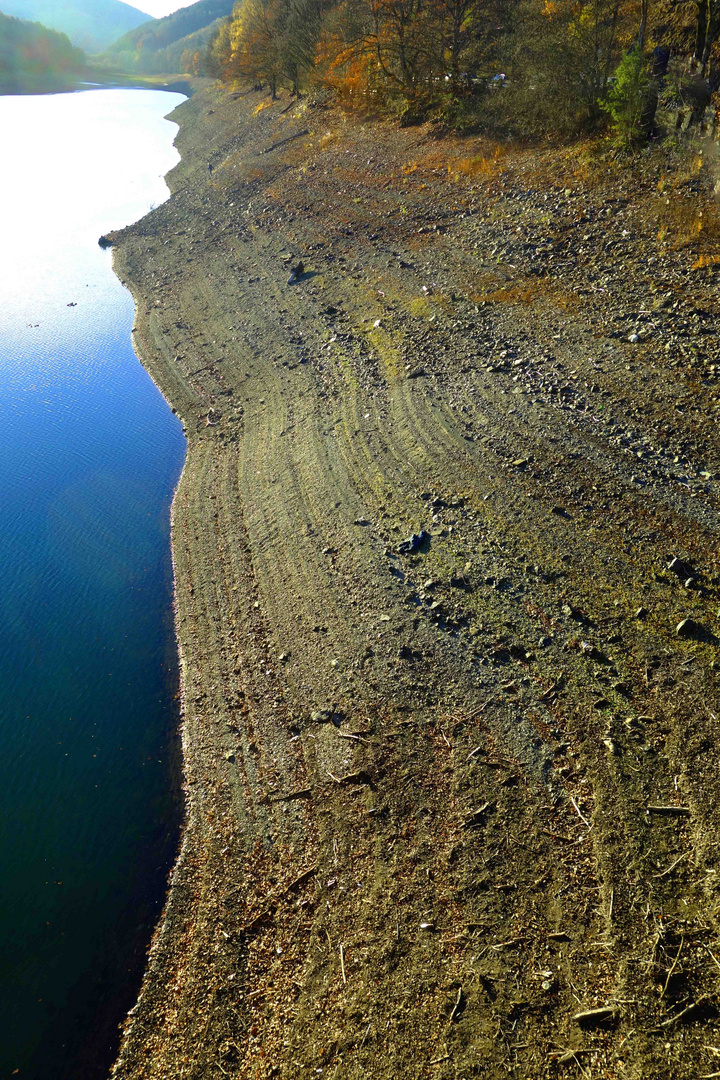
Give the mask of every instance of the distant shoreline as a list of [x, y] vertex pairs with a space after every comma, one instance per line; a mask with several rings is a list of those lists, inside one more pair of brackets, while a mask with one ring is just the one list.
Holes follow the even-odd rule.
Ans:
[[84, 79], [77, 78], [71, 81], [60, 81], [41, 86], [20, 86], [0, 88], [0, 96], [36, 96], [46, 94], [71, 93], [94, 89], [131, 88], [159, 90], [184, 94], [189, 97], [195, 92], [196, 79], [190, 75], [172, 74], [157, 76], [127, 75], [122, 73], [113, 73], [101, 72], [91, 69], [84, 73]]

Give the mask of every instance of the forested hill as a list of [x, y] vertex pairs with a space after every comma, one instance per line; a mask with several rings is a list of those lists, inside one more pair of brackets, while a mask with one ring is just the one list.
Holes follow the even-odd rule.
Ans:
[[405, 125], [433, 118], [461, 130], [482, 130], [524, 138], [565, 137], [600, 130], [609, 118], [622, 145], [639, 144], [655, 133], [657, 109], [680, 102], [700, 116], [720, 86], [720, 0], [653, 0], [479, 0], [241, 0], [221, 27], [208, 52], [205, 69], [230, 83], [267, 86], [273, 99], [281, 86], [296, 92], [323, 88], [361, 111], [375, 106], [400, 116]]
[[121, 35], [149, 19], [147, 14], [119, 0], [45, 0], [2, 0], [2, 9], [6, 15], [38, 22], [57, 31], [67, 34], [73, 44], [91, 53], [100, 52]]
[[0, 94], [44, 92], [60, 89], [66, 86], [82, 73], [85, 67], [85, 58], [82, 50], [72, 45], [67, 35], [49, 29], [37, 23], [26, 21], [0, 13]]
[[234, 0], [201, 0], [164, 18], [151, 21], [130, 31], [112, 45], [107, 53], [115, 64], [122, 66], [123, 70], [142, 73], [153, 73], [173, 71], [184, 71], [191, 72], [197, 69], [200, 57], [226, 17], [231, 14]]

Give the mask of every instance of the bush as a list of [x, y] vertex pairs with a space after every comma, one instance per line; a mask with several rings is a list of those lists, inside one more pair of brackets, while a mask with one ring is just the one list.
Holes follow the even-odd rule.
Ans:
[[606, 100], [602, 103], [602, 107], [610, 116], [618, 145], [629, 148], [645, 141], [647, 134], [644, 118], [647, 112], [648, 99], [653, 85], [641, 52], [636, 46], [624, 56], [615, 73], [615, 79], [607, 94]]

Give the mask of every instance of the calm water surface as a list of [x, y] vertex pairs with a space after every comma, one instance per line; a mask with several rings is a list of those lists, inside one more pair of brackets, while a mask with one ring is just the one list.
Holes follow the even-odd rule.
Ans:
[[0, 97], [0, 132], [5, 150], [0, 182], [0, 972], [0, 1077], [84, 1080], [105, 1075], [117, 1042], [117, 1026], [137, 990], [145, 948], [158, 915], [177, 836], [176, 748], [173, 737], [177, 712], [169, 550], [169, 506], [186, 451], [181, 426], [131, 351], [132, 299], [111, 272], [111, 255], [96, 245], [100, 234], [137, 219], [168, 195], [162, 176], [178, 159], [171, 143], [177, 127], [162, 118], [183, 99], [178, 94], [124, 89], [39, 97]]

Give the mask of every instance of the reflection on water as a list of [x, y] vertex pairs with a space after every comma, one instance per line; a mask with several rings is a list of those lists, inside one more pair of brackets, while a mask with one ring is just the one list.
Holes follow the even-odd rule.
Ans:
[[169, 502], [185, 455], [181, 427], [132, 353], [130, 333], [133, 312], [130, 297], [111, 272], [111, 255], [97, 246], [99, 235], [136, 219], [168, 195], [162, 176], [178, 160], [171, 144], [176, 127], [161, 118], [183, 99], [177, 94], [131, 90], [107, 90], [45, 97], [0, 97], [0, 125], [7, 153], [0, 179], [0, 510], [0, 863], [2, 870], [0, 897], [0, 1075], [30, 1078], [105, 1076], [123, 1012], [132, 1002], [145, 949], [160, 906], [176, 834], [178, 800], [171, 795], [173, 728], [177, 720], [169, 551]]

